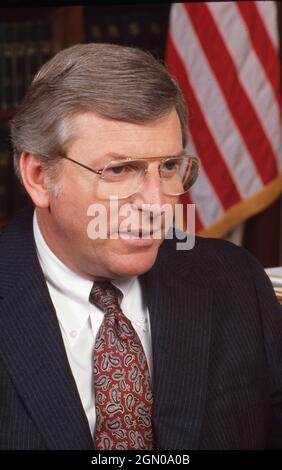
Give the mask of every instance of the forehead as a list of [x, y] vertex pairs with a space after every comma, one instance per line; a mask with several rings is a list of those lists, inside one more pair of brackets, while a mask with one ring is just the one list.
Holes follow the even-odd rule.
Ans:
[[182, 142], [181, 125], [176, 111], [174, 108], [170, 113], [157, 120], [144, 123], [138, 123], [124, 122], [111, 119], [89, 112], [76, 115], [72, 118], [73, 138], [68, 146], [68, 150], [73, 156], [84, 153], [86, 156], [90, 153], [99, 157], [111, 153], [122, 153], [129, 156], [150, 157], [150, 156], [175, 154], [180, 152], [182, 148]]

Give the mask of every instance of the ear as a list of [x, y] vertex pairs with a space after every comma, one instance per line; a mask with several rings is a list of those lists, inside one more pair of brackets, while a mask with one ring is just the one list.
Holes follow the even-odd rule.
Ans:
[[38, 157], [34, 155], [24, 151], [21, 155], [19, 165], [21, 175], [24, 186], [36, 207], [45, 208], [49, 207], [50, 198], [47, 183], [46, 176], [42, 168], [42, 164]]

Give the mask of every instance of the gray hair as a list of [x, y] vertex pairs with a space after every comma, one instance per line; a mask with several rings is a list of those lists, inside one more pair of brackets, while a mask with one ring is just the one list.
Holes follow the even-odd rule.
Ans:
[[21, 179], [19, 164], [21, 153], [25, 151], [37, 156], [51, 181], [58, 175], [60, 156], [66, 152], [67, 144], [73, 133], [71, 118], [78, 113], [91, 111], [116, 120], [138, 123], [153, 121], [167, 114], [175, 107], [180, 120], [184, 147], [187, 141], [187, 107], [180, 88], [163, 65], [150, 54], [139, 49], [109, 44], [91, 44], [80, 44], [64, 49], [43, 65], [33, 80], [11, 123], [11, 133], [15, 174]]

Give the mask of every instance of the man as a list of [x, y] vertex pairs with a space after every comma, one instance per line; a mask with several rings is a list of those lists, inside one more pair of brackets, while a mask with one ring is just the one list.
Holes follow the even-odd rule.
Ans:
[[[0, 449], [258, 449], [282, 446], [282, 315], [271, 286], [263, 270], [248, 253], [225, 241], [197, 238], [193, 250], [176, 250], [176, 239], [166, 239], [164, 204], [174, 206], [194, 181], [195, 160], [182, 155], [186, 140], [186, 107], [179, 88], [163, 67], [149, 55], [136, 49], [102, 44], [76, 45], [60, 52], [39, 71], [13, 120], [12, 127], [15, 169], [35, 207], [24, 210], [0, 235], [0, 361]], [[131, 234], [120, 228], [126, 216], [120, 211], [115, 229], [107, 222], [106, 236], [95, 237], [90, 223], [94, 218], [93, 204], [100, 204], [110, 216], [112, 195], [118, 202], [118, 209], [126, 204], [138, 218]], [[155, 216], [160, 222], [160, 237], [156, 236], [152, 221]], [[182, 173], [179, 162], [192, 171]]]

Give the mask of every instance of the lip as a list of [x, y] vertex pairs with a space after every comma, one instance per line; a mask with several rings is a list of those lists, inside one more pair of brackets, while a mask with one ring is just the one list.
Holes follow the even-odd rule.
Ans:
[[138, 238], [130, 237], [124, 238], [123, 235], [129, 235], [127, 234], [120, 234], [120, 239], [122, 239], [123, 243], [128, 246], [131, 247], [149, 247], [153, 245], [155, 241], [155, 239], [151, 238]]
[[153, 231], [147, 232], [141, 232], [141, 237], [138, 230], [135, 232], [133, 231], [129, 232], [119, 232], [118, 236], [125, 244], [131, 247], [148, 247], [153, 245], [156, 239], [154, 236], [155, 231], [154, 233]]
[[121, 231], [119, 231], [119, 236], [124, 239], [152, 239], [150, 238], [157, 239], [161, 237], [156, 235], [161, 235], [162, 231], [160, 230], [149, 230], [151, 231], [139, 229], [141, 230]]

